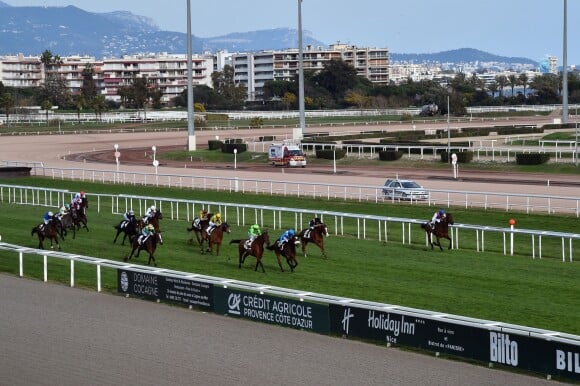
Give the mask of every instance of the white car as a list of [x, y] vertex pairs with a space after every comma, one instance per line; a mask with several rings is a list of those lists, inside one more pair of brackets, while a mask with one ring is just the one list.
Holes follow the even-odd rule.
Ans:
[[429, 193], [419, 184], [413, 180], [395, 179], [387, 179], [382, 190], [385, 197], [390, 199], [409, 200], [429, 200]]

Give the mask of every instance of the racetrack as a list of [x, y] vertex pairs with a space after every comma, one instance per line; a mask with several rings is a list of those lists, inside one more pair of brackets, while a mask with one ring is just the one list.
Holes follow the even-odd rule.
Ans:
[[557, 382], [407, 351], [296, 330], [171, 306], [117, 296], [0, 274], [0, 302], [2, 309], [0, 326], [0, 385], [27, 385], [234, 385], [446, 385], [553, 385]]
[[[324, 336], [216, 315], [55, 285], [0, 275], [0, 296], [2, 307], [0, 322], [0, 385], [176, 384], [265, 385], [351, 385], [356, 384], [375, 385], [495, 385], [500, 384], [519, 385], [556, 384], [541, 379], [384, 347]], [[120, 144], [122, 169], [150, 173], [153, 168], [145, 163], [123, 164], [123, 155], [128, 148], [150, 149], [151, 145], [159, 147], [185, 147], [187, 135], [183, 132], [139, 133], [0, 137], [0, 159], [43, 162], [48, 166], [114, 170], [113, 144]], [[335, 175], [329, 171], [314, 173], [314, 168], [286, 170], [242, 165], [240, 169], [205, 167], [179, 167], [161, 166], [165, 173], [189, 173], [193, 175], [255, 177], [258, 170], [262, 179], [308, 181], [382, 186], [388, 169], [355, 168]], [[492, 178], [477, 182], [437, 179], [437, 189], [482, 191], [493, 190], [521, 193], [522, 187], [514, 173], [515, 184], [496, 184]], [[577, 186], [526, 185], [525, 191], [530, 194], [579, 195]], [[107, 163], [62, 159], [70, 155], [95, 151], [111, 152]], [[425, 186], [433, 187], [432, 171], [413, 170], [411, 174]], [[197, 132], [198, 145], [215, 137], [216, 132]], [[238, 129], [219, 133], [222, 137], [239, 135]], [[551, 176], [578, 181], [579, 176]], [[508, 178], [504, 172], [496, 177]]]

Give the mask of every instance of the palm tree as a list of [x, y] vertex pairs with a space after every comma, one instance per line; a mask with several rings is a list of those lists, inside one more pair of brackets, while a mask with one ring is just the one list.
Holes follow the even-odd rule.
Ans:
[[106, 106], [107, 107], [104, 95], [100, 94], [96, 96], [95, 96], [92, 101], [92, 107], [98, 120], [100, 120], [102, 112], [102, 111], [106, 110]]
[[508, 77], [508, 81], [511, 88], [511, 95], [513, 99], [514, 93], [514, 89], [519, 83], [518, 79], [515, 74], [510, 74]]
[[74, 96], [74, 104], [77, 111], [77, 120], [80, 124], [80, 113], [82, 109], [86, 106], [86, 101], [83, 94], [78, 94]]
[[504, 88], [508, 85], [508, 80], [506, 76], [504, 75], [499, 75], [495, 77], [495, 80], [499, 88], [500, 96], [501, 97], [503, 97], [503, 92]]
[[528, 85], [529, 79], [528, 75], [524, 72], [519, 75], [519, 81], [522, 86], [523, 84], [524, 92], [524, 98], [526, 98], [526, 90]]
[[45, 100], [41, 103], [41, 107], [44, 111], [45, 109], [46, 118], [46, 122], [48, 126], [48, 115], [49, 111], [52, 107], [52, 102], [51, 104], [50, 100]]
[[495, 98], [495, 94], [498, 90], [499, 88], [498, 83], [495, 81], [494, 81], [489, 84], [488, 89], [492, 94], [492, 98]]

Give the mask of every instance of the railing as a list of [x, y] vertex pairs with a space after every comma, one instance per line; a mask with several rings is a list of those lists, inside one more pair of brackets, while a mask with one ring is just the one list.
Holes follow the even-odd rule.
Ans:
[[[242, 226], [252, 223], [271, 223], [274, 229], [291, 225], [296, 229], [304, 228], [314, 212], [333, 229], [335, 235], [345, 235], [349, 229], [355, 228], [357, 239], [375, 239], [382, 242], [397, 239], [404, 244], [411, 244], [419, 232], [419, 239], [424, 239], [427, 246], [425, 232], [418, 227], [424, 220], [372, 215], [366, 215], [329, 211], [316, 211], [305, 209], [220, 202], [126, 195], [98, 194], [90, 194], [92, 208], [96, 207], [97, 212], [106, 211], [116, 214], [124, 213], [131, 208], [143, 214], [151, 204], [155, 204], [166, 219], [192, 221], [200, 208], [219, 211], [228, 222]], [[529, 250], [532, 258], [543, 258], [543, 239], [560, 240], [562, 261], [573, 261], [574, 247], [573, 240], [580, 240], [580, 234], [536, 230], [516, 229], [463, 224], [456, 224], [451, 227], [452, 248], [459, 249], [460, 242], [459, 233], [475, 236], [467, 236], [461, 243], [470, 244], [477, 252], [486, 250], [486, 234], [502, 235], [503, 243], [503, 253], [513, 255], [515, 246], [527, 245], [525, 251]], [[15, 204], [51, 207], [59, 207], [70, 200], [73, 194], [67, 190], [49, 189], [38, 187], [6, 185], [0, 185], [0, 201]], [[530, 244], [526, 241], [522, 241], [522, 236], [530, 237]], [[553, 240], [549, 246], [553, 249], [556, 244]]]
[[[383, 186], [340, 184], [241, 178], [237, 177], [217, 177], [174, 174], [149, 173], [92, 169], [43, 167], [39, 165], [30, 165], [34, 175], [63, 180], [67, 179], [103, 183], [111, 183], [129, 185], [148, 185], [246, 193], [351, 200], [377, 202], [400, 202], [394, 198], [388, 199], [383, 193]], [[431, 206], [462, 207], [466, 208], [477, 207], [484, 209], [499, 209], [509, 211], [522, 211], [526, 213], [543, 212], [550, 214], [572, 214], [580, 218], [580, 197], [488, 192], [479, 192], [452, 190], [427, 189], [430, 199], [420, 201], [411, 199], [405, 203]], [[546, 185], [550, 185], [550, 180], [546, 180]]]

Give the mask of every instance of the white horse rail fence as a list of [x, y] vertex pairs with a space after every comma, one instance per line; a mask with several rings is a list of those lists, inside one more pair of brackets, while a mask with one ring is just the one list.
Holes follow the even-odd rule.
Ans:
[[[376, 240], [383, 243], [394, 241], [409, 245], [420, 243], [429, 246], [427, 236], [420, 226], [425, 220], [373, 215], [367, 215], [330, 211], [210, 201], [179, 199], [163, 197], [142, 196], [130, 194], [104, 194], [92, 193], [88, 195], [91, 210], [120, 215], [130, 209], [142, 214], [153, 204], [164, 214], [164, 219], [192, 222], [200, 209], [222, 213], [223, 219], [233, 225], [241, 227], [256, 223], [276, 229], [282, 229], [290, 226], [296, 229], [305, 229], [308, 225], [308, 221], [314, 216], [320, 217], [329, 227], [331, 233], [345, 237], [352, 237], [363, 240]], [[580, 246], [580, 234], [539, 230], [507, 228], [456, 223], [450, 227], [449, 249], [459, 249], [460, 245], [466, 250], [497, 252], [506, 255], [519, 255], [530, 256], [534, 259], [546, 257], [560, 258], [564, 261], [573, 261], [574, 253]], [[0, 189], [0, 202], [11, 204], [36, 206], [50, 208], [58, 208], [71, 200], [74, 193], [67, 190], [51, 189], [39, 187], [8, 185], [1, 184]], [[498, 250], [497, 244], [503, 246]]]
[[[84, 181], [98, 183], [110, 183], [135, 186], [157, 186], [230, 192], [319, 198], [364, 201], [380, 203], [385, 202], [400, 203], [399, 199], [386, 197], [381, 186], [350, 184], [335, 184], [312, 182], [208, 176], [198, 176], [190, 174], [151, 173], [95, 169], [46, 167], [41, 163], [20, 163], [17, 165], [31, 167], [32, 175], [48, 177], [54, 179]], [[580, 197], [547, 195], [451, 190], [426, 189], [429, 193], [428, 200], [417, 200], [412, 198], [404, 203], [433, 206], [491, 209], [530, 213], [569, 214], [580, 218]]]

